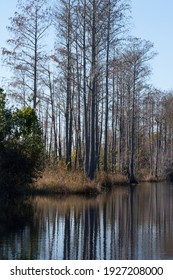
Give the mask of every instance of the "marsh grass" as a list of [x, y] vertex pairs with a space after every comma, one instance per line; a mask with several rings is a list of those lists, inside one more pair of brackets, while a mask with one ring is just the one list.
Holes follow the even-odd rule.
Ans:
[[49, 169], [45, 169], [45, 170], [42, 175], [42, 177], [38, 179], [35, 183], [35, 190], [40, 193], [59, 194], [97, 194], [101, 192], [101, 189], [96, 181], [92, 181], [87, 178], [86, 177], [81, 171], [75, 171], [75, 172], [62, 169], [61, 169], [57, 171]]
[[148, 174], [148, 175], [145, 176], [139, 181], [144, 182], [149, 182], [154, 183], [161, 182], [165, 181], [165, 177], [163, 176], [159, 176], [157, 177], [153, 175]]
[[114, 173], [116, 174], [101, 172], [99, 173], [98, 173], [97, 177], [97, 181], [98, 181], [102, 189], [111, 189], [111, 188], [116, 186], [127, 185], [129, 184], [128, 179], [127, 177], [119, 173]]
[[41, 176], [35, 183], [33, 191], [42, 194], [94, 194], [98, 194], [104, 190], [110, 189], [116, 185], [124, 185], [128, 183], [128, 181], [126, 177], [120, 174], [108, 174], [101, 172], [96, 175], [95, 179], [91, 181], [91, 180], [86, 177], [82, 171], [69, 171], [62, 168], [57, 170], [53, 169], [46, 168]]
[[139, 182], [150, 182], [152, 183], [165, 181], [166, 178], [164, 177], [166, 176], [160, 175], [156, 177], [155, 175], [149, 173], [148, 170], [142, 169], [142, 171], [141, 169], [139, 173], [138, 171], [137, 178]]

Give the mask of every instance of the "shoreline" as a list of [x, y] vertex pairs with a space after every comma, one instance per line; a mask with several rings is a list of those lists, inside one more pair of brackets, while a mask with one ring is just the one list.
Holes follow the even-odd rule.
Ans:
[[[69, 171], [65, 169], [58, 169], [60, 170], [46, 168], [40, 175], [36, 180], [29, 185], [16, 187], [12, 191], [12, 187], [10, 192], [6, 191], [3, 195], [11, 197], [20, 196], [32, 196], [39, 195], [43, 196], [50, 195], [60, 195], [64, 196], [73, 195], [96, 196], [102, 193], [110, 191], [113, 188], [124, 186], [134, 186], [136, 185], [130, 184], [129, 180], [126, 176], [119, 173], [114, 174], [110, 173], [101, 172], [96, 174], [95, 179], [91, 180], [86, 177], [83, 171]], [[152, 183], [157, 183], [161, 182], [166, 181], [165, 178], [157, 178], [148, 175], [137, 182], [140, 184], [145, 182]]]

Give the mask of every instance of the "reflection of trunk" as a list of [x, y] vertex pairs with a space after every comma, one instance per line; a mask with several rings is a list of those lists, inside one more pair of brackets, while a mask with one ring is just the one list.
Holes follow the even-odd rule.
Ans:
[[75, 259], [79, 259], [80, 258], [79, 254], [80, 242], [80, 230], [82, 217], [81, 216], [81, 212], [79, 213], [75, 211], [74, 218], [74, 226], [75, 224], [74, 231], [74, 235], [75, 239], [74, 241], [75, 247], [74, 249], [75, 253], [73, 258]]
[[[114, 221], [117, 221], [113, 218], [115, 218], [115, 214], [114, 210], [115, 212], [114, 208], [112, 206], [111, 214], [110, 219], [111, 217], [110, 229], [111, 227], [111, 235], [110, 242], [111, 246], [110, 251], [110, 259], [113, 260], [117, 259], [116, 252], [116, 248], [115, 250], [116, 246], [116, 222]], [[113, 202], [111, 200], [111, 205], [113, 206]]]
[[103, 239], [104, 237], [103, 244], [103, 255], [105, 260], [106, 260], [106, 256], [107, 254], [106, 255], [107, 236], [106, 232], [107, 228], [107, 222], [106, 211], [107, 213], [106, 209], [106, 205], [107, 205], [105, 202], [103, 209]]
[[[56, 214], [54, 211], [53, 222], [52, 221], [53, 225], [52, 225], [50, 220], [48, 215], [48, 232], [50, 240], [49, 249], [49, 260], [53, 259], [54, 256], [53, 255], [54, 250], [55, 246], [55, 242], [56, 230]], [[52, 229], [52, 233], [51, 231]]]
[[93, 259], [96, 260], [97, 258], [97, 249], [98, 245], [97, 245], [99, 240], [99, 236], [98, 236], [100, 228], [99, 225], [100, 220], [99, 217], [98, 208], [95, 208], [94, 210], [95, 214], [95, 218], [94, 223], [95, 227], [94, 225], [94, 238], [93, 240], [94, 246]]
[[89, 247], [90, 245], [89, 250], [89, 259], [92, 260], [94, 259], [94, 250], [95, 252], [94, 246], [96, 246], [96, 243], [95, 245], [93, 241], [94, 237], [93, 239], [94, 235], [94, 227], [95, 213], [95, 209], [92, 207], [90, 207], [89, 212], [90, 223], [89, 232], [89, 243], [90, 241]]
[[88, 212], [88, 208], [85, 208], [84, 215], [84, 221], [83, 230], [84, 234], [83, 239], [83, 249], [82, 247], [83, 251], [82, 249], [83, 253], [83, 259], [87, 259], [88, 253], [88, 240], [89, 228], [88, 223], [89, 225]]
[[134, 259], [134, 246], [135, 248], [134, 239], [134, 187], [131, 187], [130, 190], [130, 211], [131, 215], [130, 220], [131, 221], [130, 226], [130, 237], [131, 241], [130, 239], [131, 249], [131, 259]]
[[70, 220], [69, 213], [66, 213], [65, 215], [64, 236], [64, 254], [63, 259], [65, 260], [70, 259], [70, 252], [71, 254], [70, 249]]

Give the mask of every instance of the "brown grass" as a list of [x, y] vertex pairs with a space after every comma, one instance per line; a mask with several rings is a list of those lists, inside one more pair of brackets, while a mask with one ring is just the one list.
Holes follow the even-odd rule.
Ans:
[[102, 172], [98, 174], [97, 179], [102, 188], [112, 188], [114, 186], [126, 185], [128, 184], [128, 180], [126, 176], [123, 175], [118, 173], [114, 174], [107, 173], [103, 172]]
[[38, 179], [35, 183], [35, 190], [39, 193], [43, 193], [43, 194], [47, 193], [52, 194], [72, 194], [76, 193], [81, 194], [96, 194], [100, 193], [101, 189], [96, 181], [92, 181], [85, 177], [83, 173], [78, 171], [74, 172], [61, 169], [58, 171], [53, 170], [49, 169], [45, 169], [44, 173], [43, 171], [42, 177]]
[[147, 170], [143, 169], [137, 174], [137, 178], [139, 182], [158, 182], [165, 181], [165, 176], [161, 175], [163, 176], [160, 175], [156, 177], [155, 175], [150, 174]]
[[142, 178], [142, 181], [147, 182], [158, 182], [158, 179], [154, 176], [149, 174], [145, 176]]
[[145, 176], [139, 181], [142, 182], [152, 182], [150, 183], [154, 182], [152, 183], [157, 182], [161, 182], [165, 181], [165, 177], [163, 176], [158, 176], [157, 178], [153, 175], [149, 174]]
[[43, 173], [41, 177], [36, 181], [32, 190], [34, 193], [41, 194], [94, 194], [98, 194], [102, 191], [107, 189], [111, 189], [114, 185], [126, 185], [128, 182], [126, 177], [120, 174], [109, 174], [101, 172], [96, 176], [95, 180], [90, 180], [86, 177], [82, 171], [78, 171], [72, 172], [73, 171], [68, 171], [64, 168], [60, 168], [54, 169], [46, 168]]

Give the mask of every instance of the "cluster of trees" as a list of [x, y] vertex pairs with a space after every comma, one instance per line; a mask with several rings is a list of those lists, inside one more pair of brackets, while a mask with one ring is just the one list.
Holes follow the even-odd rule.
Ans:
[[7, 108], [6, 103], [6, 97], [4, 92], [0, 87], [0, 192], [5, 193], [13, 193], [20, 190], [20, 188], [27, 184], [32, 182], [32, 179], [37, 177], [39, 172], [42, 169], [43, 149], [42, 131], [37, 117], [35, 111], [30, 107], [25, 107], [21, 109], [17, 109]]
[[[163, 93], [147, 84], [150, 73], [149, 61], [155, 56], [151, 42], [137, 38], [128, 37], [129, 17], [130, 4], [125, 0], [63, 0], [55, 1], [49, 7], [46, 0], [18, 0], [18, 10], [10, 20], [9, 32], [11, 37], [7, 42], [7, 47], [3, 49], [4, 62], [14, 70], [14, 76], [9, 85], [8, 92], [24, 106], [29, 105], [36, 111], [42, 126], [47, 157], [49, 161], [65, 160], [68, 169], [82, 168], [91, 180], [96, 171], [103, 170], [107, 172], [121, 172], [129, 176], [131, 182], [136, 182], [135, 173], [139, 175], [148, 173], [156, 177], [163, 172], [166, 166], [170, 165], [173, 159], [172, 149], [173, 139], [173, 125], [170, 114], [173, 106], [173, 93]], [[46, 40], [51, 42], [45, 45]]]

